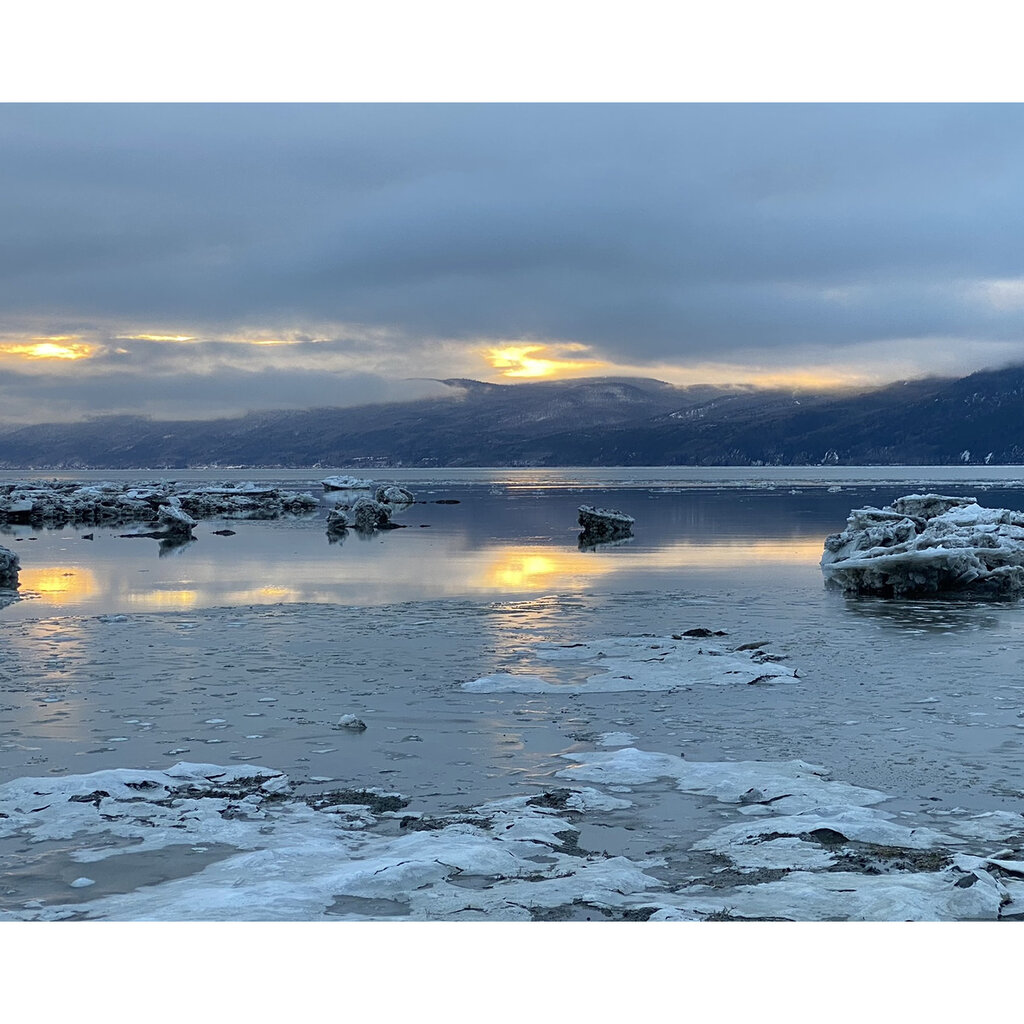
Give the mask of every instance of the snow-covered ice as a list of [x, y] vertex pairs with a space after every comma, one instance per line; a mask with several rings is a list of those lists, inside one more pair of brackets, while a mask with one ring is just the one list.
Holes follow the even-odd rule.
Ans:
[[374, 487], [374, 482], [368, 479], [360, 478], [349, 475], [334, 475], [323, 479], [321, 483], [325, 491], [342, 490], [361, 490], [372, 491]]
[[136, 484], [102, 483], [83, 485], [73, 481], [53, 481], [46, 484], [18, 483], [0, 484], [0, 523], [30, 523], [49, 526], [71, 523], [110, 525], [121, 523], [151, 521], [171, 515], [174, 521], [185, 515], [195, 520], [219, 516], [242, 518], [272, 519], [285, 515], [308, 514], [318, 507], [319, 501], [308, 493], [258, 487], [251, 483], [190, 488], [164, 481]]
[[[1004, 840], [1020, 841], [1020, 815], [1000, 821], [1004, 841], [988, 852], [947, 832], [902, 824], [880, 807], [886, 795], [829, 779], [823, 769], [801, 762], [690, 762], [669, 754], [633, 749], [567, 756], [573, 763], [558, 773], [568, 784], [533, 795], [508, 797], [437, 816], [424, 815], [400, 796], [375, 789], [331, 790], [261, 766], [178, 763], [165, 770], [110, 770], [75, 776], [18, 779], [0, 786], [0, 838], [64, 846], [68, 896], [49, 888], [43, 896], [23, 877], [12, 879], [0, 908], [0, 920], [299, 920], [326, 919], [501, 920], [774, 918], [808, 920], [991, 920], [1021, 912], [1023, 860]], [[660, 854], [633, 857], [586, 849], [582, 834], [634, 811], [633, 799], [665, 779], [676, 788], [727, 808], [732, 821], [703, 837], [684, 839], [694, 857], [692, 874], [668, 881]], [[146, 859], [181, 852], [173, 878], [146, 873]]]
[[850, 513], [846, 530], [826, 538], [821, 564], [827, 584], [846, 591], [897, 597], [957, 593], [996, 598], [1016, 596], [1024, 591], [1024, 513], [978, 506], [975, 498], [915, 493], [898, 499], [890, 506], [857, 508]]
[[[533, 651], [535, 658], [552, 664], [551, 678], [530, 672], [496, 672], [462, 684], [463, 690], [482, 693], [539, 693], [552, 692], [607, 693], [638, 691], [653, 692], [705, 686], [760, 685], [791, 682], [797, 679], [797, 671], [781, 664], [762, 647], [730, 650], [718, 644], [710, 645], [697, 637], [613, 637], [566, 646], [547, 643], [538, 644]], [[588, 666], [597, 671], [583, 679], [559, 679], [557, 669], [560, 663]]]

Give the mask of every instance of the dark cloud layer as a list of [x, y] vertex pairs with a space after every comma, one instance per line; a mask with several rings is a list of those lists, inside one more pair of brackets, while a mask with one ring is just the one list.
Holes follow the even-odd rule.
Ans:
[[183, 105], [6, 105], [0, 109], [0, 309], [5, 317], [59, 323], [71, 319], [214, 326], [334, 323], [381, 327], [410, 339], [562, 339], [583, 342], [606, 359], [630, 364], [699, 361], [806, 345], [837, 349], [869, 342], [935, 337], [1004, 343], [1012, 354], [1024, 304], [1012, 287], [996, 302], [986, 282], [1024, 278], [1024, 200], [1024, 108], [1018, 105], [662, 105]]

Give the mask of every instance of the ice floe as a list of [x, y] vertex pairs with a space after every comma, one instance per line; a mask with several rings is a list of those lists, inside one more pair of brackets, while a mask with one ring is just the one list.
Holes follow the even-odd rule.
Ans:
[[788, 809], [815, 807], [823, 804], [861, 806], [885, 801], [886, 795], [880, 792], [829, 780], [825, 769], [799, 760], [784, 762], [743, 761], [731, 762], [694, 762], [677, 755], [639, 750], [631, 747], [614, 751], [562, 755], [576, 763], [558, 772], [558, 776], [575, 780], [635, 786], [669, 778], [680, 791], [712, 797], [718, 801], [743, 805], [781, 803]]
[[325, 478], [321, 482], [325, 491], [355, 490], [372, 491], [375, 485], [373, 481], [348, 475], [336, 475]]
[[930, 494], [905, 496], [882, 508], [866, 507], [851, 511], [845, 531], [826, 537], [821, 564], [827, 585], [850, 592], [899, 597], [955, 593], [994, 598], [1014, 597], [1024, 592], [1024, 513], [978, 506], [975, 498]]
[[315, 510], [320, 502], [310, 494], [257, 486], [251, 483], [184, 488], [165, 481], [132, 484], [102, 483], [84, 486], [72, 481], [53, 481], [46, 484], [13, 483], [0, 485], [0, 522], [58, 525], [72, 523], [111, 525], [132, 522], [155, 521], [173, 508], [194, 519], [215, 517], [272, 519], [285, 515], [305, 514]]
[[374, 498], [377, 502], [392, 505], [405, 505], [412, 504], [415, 500], [413, 493], [403, 487], [396, 485], [383, 485], [375, 489]]
[[722, 918], [820, 921], [839, 920], [870, 921], [954, 921], [998, 919], [1007, 891], [990, 873], [967, 874], [948, 869], [943, 871], [869, 875], [855, 872], [792, 871], [778, 880], [736, 887], [727, 892], [708, 886], [706, 895], [691, 895], [684, 901], [685, 909]]
[[[550, 692], [601, 693], [684, 689], [706, 685], [747, 685], [792, 682], [797, 678], [797, 671], [782, 664], [763, 645], [741, 645], [736, 650], [698, 642], [698, 637], [616, 637], [568, 645], [541, 643], [534, 648], [534, 658], [552, 663], [552, 679], [533, 672], [503, 672], [491, 674], [462, 684], [464, 691], [487, 693], [541, 693]], [[577, 668], [591, 664], [595, 672], [582, 681], [574, 676], [563, 678], [558, 675], [558, 663], [570, 663]]]
[[341, 533], [351, 528], [361, 533], [368, 534], [378, 530], [393, 528], [396, 524], [390, 522], [393, 509], [392, 505], [365, 496], [357, 498], [352, 504], [339, 504], [330, 510], [327, 520], [327, 533]]

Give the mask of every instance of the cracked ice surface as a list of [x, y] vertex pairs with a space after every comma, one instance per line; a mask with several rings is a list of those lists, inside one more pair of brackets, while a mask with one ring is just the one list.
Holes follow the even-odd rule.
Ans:
[[[962, 850], [965, 840], [1020, 844], [1024, 816], [1000, 812], [955, 818], [950, 811], [940, 816], [945, 832], [925, 825], [910, 826], [876, 805], [888, 799], [883, 793], [828, 779], [824, 769], [801, 762], [724, 762], [690, 763], [676, 756], [633, 749], [569, 756], [575, 763], [557, 774], [562, 778], [625, 787], [647, 787], [667, 779], [680, 791], [710, 796], [736, 808], [745, 818], [719, 828], [692, 845], [691, 850], [711, 853], [741, 872], [731, 885], [719, 886], [714, 873], [675, 890], [669, 902], [681, 911], [745, 918], [774, 918], [798, 920], [944, 920], [995, 919], [1024, 912], [1024, 865], [1019, 849], [978, 856]], [[671, 913], [661, 910], [652, 919], [672, 919]]]
[[[403, 832], [403, 815], [396, 812], [370, 813], [365, 806], [345, 804], [316, 809], [316, 799], [305, 802], [281, 773], [254, 765], [223, 766], [180, 763], [165, 771], [115, 770], [55, 779], [19, 779], [0, 787], [0, 800], [9, 816], [0, 820], [0, 838], [21, 836], [33, 842], [75, 839], [74, 863], [90, 863], [188, 844], [219, 844], [234, 850], [196, 873], [125, 892], [100, 892], [99, 884], [65, 904], [27, 899], [0, 914], [9, 919], [64, 919], [74, 916], [127, 920], [306, 920], [330, 915], [354, 918], [397, 916], [419, 919], [529, 919], [545, 909], [580, 903], [612, 914], [632, 906], [659, 907], [649, 896], [663, 886], [628, 858], [586, 854], [573, 850], [574, 826], [553, 809], [521, 796], [480, 806], [471, 817], [457, 816]], [[577, 815], [629, 806], [627, 801], [584, 788], [562, 794], [564, 811]], [[111, 836], [132, 842], [111, 846]]]
[[[698, 921], [710, 916], [812, 920], [965, 920], [1015, 916], [1024, 909], [1024, 857], [1020, 848], [1023, 817], [1005, 813], [961, 816], [939, 813], [945, 831], [904, 821], [878, 807], [886, 794], [829, 779], [824, 769], [804, 762], [690, 762], [670, 754], [629, 748], [565, 756], [574, 762], [557, 774], [563, 779], [616, 789], [617, 795], [589, 785], [491, 801], [471, 810], [430, 818], [392, 806], [378, 790], [302, 793], [305, 786], [268, 767], [179, 763], [164, 771], [117, 769], [76, 776], [18, 779], [0, 787], [0, 837], [35, 844], [64, 842], [70, 863], [64, 897], [35, 898], [14, 878], [0, 906], [0, 918], [58, 920], [79, 917], [125, 920], [304, 920], [338, 917], [350, 919], [491, 920], [564, 919], [571, 910], [600, 917]], [[665, 784], [708, 801], [733, 820], [692, 841], [693, 873], [667, 878], [664, 858], [588, 852], [580, 841], [584, 825], [606, 825], [637, 807], [620, 793]], [[185, 875], [119, 888], [117, 868], [143, 856], [187, 848], [215, 851]]]

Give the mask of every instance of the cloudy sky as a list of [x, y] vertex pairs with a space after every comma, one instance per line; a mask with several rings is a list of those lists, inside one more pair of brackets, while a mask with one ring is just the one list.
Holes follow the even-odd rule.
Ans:
[[188, 418], [435, 394], [432, 378], [465, 377], [512, 382], [530, 377], [644, 375], [679, 383], [858, 384], [1024, 362], [1024, 105], [749, 104], [327, 104], [1, 104], [0, 113], [0, 420], [26, 422], [121, 411]]

